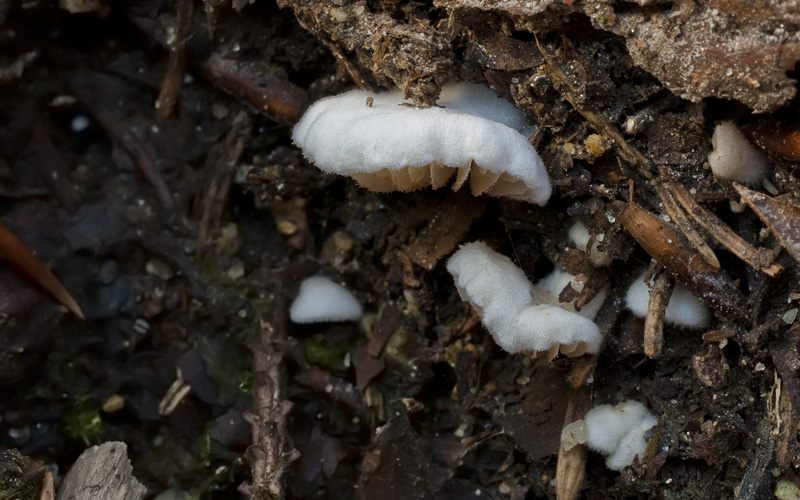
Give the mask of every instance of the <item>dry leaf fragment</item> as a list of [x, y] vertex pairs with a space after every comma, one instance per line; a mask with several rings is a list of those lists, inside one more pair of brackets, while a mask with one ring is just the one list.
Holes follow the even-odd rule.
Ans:
[[668, 225], [634, 203], [626, 203], [618, 201], [613, 204], [613, 209], [619, 216], [620, 223], [646, 251], [652, 257], [667, 269], [675, 274], [677, 279], [709, 306], [720, 312], [723, 316], [741, 324], [748, 324], [748, 320], [740, 293], [729, 276], [724, 271], [715, 269], [685, 243], [681, 236]]
[[795, 260], [800, 261], [800, 206], [775, 199], [767, 195], [747, 188], [734, 182], [733, 186], [747, 204], [776, 236], [787, 251]]
[[26, 245], [22, 242], [4, 225], [0, 222], [0, 250], [14, 266], [33, 279], [62, 304], [82, 320], [84, 318], [81, 308], [57, 278], [51, 272], [33, 253]]

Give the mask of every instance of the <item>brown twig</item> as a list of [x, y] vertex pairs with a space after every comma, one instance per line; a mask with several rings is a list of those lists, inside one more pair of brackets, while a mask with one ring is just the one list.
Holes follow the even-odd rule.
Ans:
[[718, 258], [700, 234], [696, 231], [676, 200], [672, 192], [669, 184], [664, 184], [664, 189], [659, 189], [658, 192], [659, 199], [668, 215], [684, 235], [706, 261], [714, 268], [719, 269], [720, 265]]
[[204, 194], [200, 197], [201, 213], [198, 226], [197, 243], [198, 255], [203, 256], [220, 224], [234, 174], [234, 170], [240, 159], [246, 142], [249, 138], [252, 130], [251, 121], [247, 113], [240, 111], [234, 119], [228, 132], [223, 141], [212, 148], [207, 157], [206, 168], [209, 177]]
[[728, 250], [755, 269], [763, 272], [771, 277], [777, 276], [784, 268], [778, 264], [772, 262], [772, 252], [764, 248], [755, 248], [735, 233], [715, 215], [698, 204], [684, 187], [677, 183], [665, 183], [677, 200], [689, 214], [701, 225], [722, 245]]
[[[573, 500], [578, 497], [584, 476], [587, 451], [585, 445], [579, 444], [566, 451], [562, 444], [559, 449], [556, 473], [556, 492], [558, 500]], [[589, 409], [590, 403], [590, 389], [586, 385], [572, 390], [568, 402], [564, 422], [564, 427], [584, 418]]]
[[169, 54], [169, 60], [158, 98], [155, 104], [157, 120], [162, 121], [170, 117], [178, 100], [183, 79], [186, 60], [187, 43], [193, 10], [193, 0], [176, 0], [175, 5], [176, 13], [171, 37], [167, 43]]
[[69, 179], [69, 166], [64, 158], [52, 142], [42, 123], [36, 122], [32, 128], [32, 138], [34, 149], [39, 161], [40, 172], [44, 181], [51, 193], [70, 214], [74, 214], [80, 204], [80, 200], [74, 188]]
[[197, 64], [197, 68], [200, 74], [221, 90], [243, 101], [251, 106], [257, 111], [268, 116], [283, 125], [291, 125], [297, 122], [307, 107], [307, 97], [305, 91], [288, 81], [277, 76], [271, 74], [263, 68], [259, 71], [254, 71], [250, 65], [242, 65], [237, 61], [225, 58], [215, 53]]
[[27, 246], [23, 243], [4, 225], [0, 222], [0, 251], [9, 258], [12, 264], [38, 283], [61, 303], [82, 320], [84, 318], [81, 308], [57, 278], [52, 273], [33, 253]]
[[698, 254], [693, 251], [678, 233], [665, 223], [634, 203], [626, 203], [619, 201], [613, 203], [612, 207], [624, 229], [640, 244], [649, 255], [671, 272], [675, 274], [677, 279], [708, 305], [739, 324], [750, 324], [740, 292], [728, 275], [722, 270], [715, 269]]
[[647, 356], [652, 357], [659, 357], [662, 353], [664, 317], [665, 313], [674, 285], [674, 281], [669, 273], [662, 272], [655, 278], [653, 286], [650, 291], [647, 313], [645, 318], [644, 333], [644, 351]]
[[285, 335], [286, 317], [281, 303], [273, 309], [275, 312], [270, 320], [261, 320], [261, 340], [252, 347], [254, 368], [254, 413], [247, 413], [245, 417], [252, 427], [252, 444], [248, 449], [248, 453], [251, 457], [251, 465], [253, 482], [251, 496], [252, 500], [281, 500], [285, 498], [284, 491], [285, 474], [290, 464], [299, 456], [299, 452], [291, 445], [287, 425], [287, 417], [293, 405], [285, 397], [285, 388], [283, 355], [277, 347]]

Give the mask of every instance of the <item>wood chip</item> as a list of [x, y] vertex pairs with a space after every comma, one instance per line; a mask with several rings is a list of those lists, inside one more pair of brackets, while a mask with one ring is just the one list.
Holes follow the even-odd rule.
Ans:
[[653, 286], [650, 293], [644, 329], [644, 350], [646, 355], [650, 357], [659, 357], [662, 353], [664, 318], [665, 312], [674, 287], [674, 281], [670, 275], [662, 272], [655, 278]]
[[694, 228], [684, 212], [678, 204], [669, 184], [664, 184], [664, 189], [658, 190], [658, 194], [663, 206], [667, 213], [678, 228], [706, 261], [714, 268], [719, 269], [720, 265], [718, 258], [703, 238]]
[[61, 485], [57, 500], [141, 500], [146, 494], [148, 490], [133, 475], [133, 470], [127, 455], [127, 445], [122, 442], [107, 442], [100, 445], [91, 447], [83, 452], [72, 467]]

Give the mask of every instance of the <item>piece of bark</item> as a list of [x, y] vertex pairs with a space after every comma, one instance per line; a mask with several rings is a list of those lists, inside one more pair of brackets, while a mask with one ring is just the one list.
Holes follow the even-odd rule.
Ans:
[[443, 257], [452, 252], [470, 228], [472, 221], [482, 215], [485, 206], [472, 197], [468, 200], [457, 193], [449, 196], [437, 210], [433, 217], [408, 247], [406, 252], [411, 261], [429, 271], [433, 269]]
[[694, 228], [689, 221], [687, 216], [679, 206], [677, 201], [671, 190], [669, 185], [665, 185], [665, 189], [658, 190], [658, 195], [666, 212], [682, 233], [693, 245], [700, 254], [713, 268], [720, 269], [720, 262], [713, 251], [702, 237]]
[[767, 226], [780, 241], [782, 245], [795, 260], [800, 262], [800, 206], [793, 203], [783, 201], [745, 187], [733, 182], [733, 186], [742, 198]]
[[64, 479], [57, 496], [58, 500], [140, 500], [146, 495], [147, 490], [133, 475], [133, 469], [127, 456], [127, 445], [122, 442], [107, 442], [100, 445], [91, 447], [83, 452]]

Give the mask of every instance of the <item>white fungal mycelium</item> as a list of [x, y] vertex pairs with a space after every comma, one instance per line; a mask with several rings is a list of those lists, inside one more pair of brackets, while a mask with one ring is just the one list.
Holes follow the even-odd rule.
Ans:
[[437, 107], [419, 109], [405, 105], [402, 93], [397, 91], [376, 94], [358, 90], [320, 100], [309, 108], [294, 130], [292, 138], [307, 158], [323, 171], [351, 176], [363, 186], [374, 191], [409, 191], [427, 187], [440, 188], [455, 176], [453, 189], [457, 190], [468, 180], [473, 193], [508, 197], [544, 205], [551, 194], [551, 186], [541, 159], [520, 130], [526, 126], [525, 115], [485, 86], [467, 83], [444, 85]]
[[713, 151], [708, 155], [708, 161], [714, 174], [718, 177], [731, 180], [748, 185], [758, 184], [766, 175], [769, 169], [769, 164], [765, 155], [749, 142], [742, 132], [731, 122], [727, 121], [716, 125], [712, 140]]
[[554, 300], [547, 290], [539, 290], [530, 283], [523, 272], [506, 257], [492, 250], [481, 241], [464, 245], [448, 260], [447, 269], [454, 277], [457, 288], [462, 299], [470, 303], [482, 319], [483, 323], [501, 347], [511, 353], [522, 352], [534, 356], [543, 353], [549, 358], [553, 358], [560, 352], [568, 356], [577, 356], [587, 352], [598, 353], [601, 342], [601, 336], [597, 325], [589, 318], [550, 303]]
[[301, 284], [299, 293], [290, 308], [290, 320], [295, 323], [315, 323], [353, 321], [360, 319], [362, 312], [362, 306], [350, 291], [326, 277], [321, 275], [307, 278]]
[[606, 464], [608, 468], [619, 471], [631, 464], [636, 456], [643, 459], [647, 444], [646, 432], [658, 423], [658, 419], [648, 411], [644, 405], [635, 401], [626, 401], [616, 405], [601, 405], [589, 411], [583, 420], [579, 420], [568, 425], [563, 429], [561, 439], [562, 446], [567, 450], [578, 444], [586, 444], [592, 449], [607, 456]]
[[[699, 329], [708, 326], [710, 319], [709, 308], [685, 287], [678, 283], [674, 288], [666, 309], [664, 318], [666, 322], [681, 327], [691, 329]], [[637, 316], [646, 317], [652, 283], [645, 283], [647, 271], [642, 271], [633, 281], [626, 295], [626, 307]]]
[[[587, 228], [580, 221], [576, 221], [569, 229], [568, 234], [571, 241], [576, 245], [577, 249], [585, 252], [591, 236]], [[599, 243], [596, 237], [587, 255], [591, 263], [597, 267], [603, 267], [611, 264], [612, 258], [598, 249]]]

